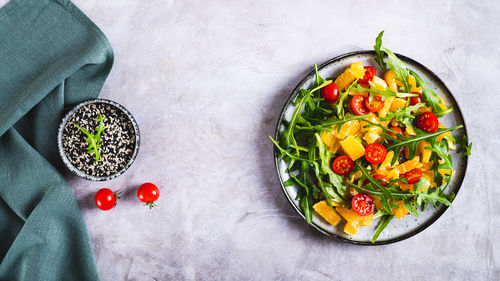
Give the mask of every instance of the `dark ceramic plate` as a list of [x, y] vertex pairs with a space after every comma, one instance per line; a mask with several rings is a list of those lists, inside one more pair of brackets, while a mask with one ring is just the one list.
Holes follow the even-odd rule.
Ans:
[[[132, 164], [137, 156], [140, 144], [140, 132], [137, 124], [131, 113], [121, 105], [113, 101], [104, 99], [94, 99], [85, 101], [77, 105], [70, 111], [66, 115], [63, 119], [59, 127], [58, 136], [58, 148], [60, 156], [68, 169], [75, 174], [83, 178], [95, 181], [106, 181], [117, 177], [124, 173]], [[73, 165], [64, 151], [63, 142], [63, 136], [64, 130], [72, 116], [81, 108], [90, 104], [103, 104], [112, 106], [115, 109], [120, 112], [128, 119], [126, 122], [131, 122], [133, 129], [133, 133], [135, 137], [135, 143], [132, 154], [122, 169], [108, 176], [98, 176], [86, 173]]]
[[[343, 223], [333, 226], [327, 223], [315, 213], [312, 226], [319, 231], [334, 238], [351, 243], [366, 245], [378, 245], [392, 243], [406, 239], [422, 231], [433, 223], [446, 211], [447, 207], [442, 205], [435, 209], [431, 203], [425, 212], [421, 212], [421, 216], [417, 218], [410, 215], [398, 220], [392, 220], [388, 227], [384, 230], [375, 243], [371, 243], [371, 238], [380, 219], [375, 219], [370, 227], [360, 227], [356, 236], [351, 236], [343, 232]], [[414, 71], [425, 81], [429, 83], [430, 88], [443, 98], [448, 107], [454, 107], [453, 111], [439, 120], [447, 127], [462, 124], [463, 128], [455, 131], [453, 135], [466, 134], [465, 122], [460, 109], [456, 101], [449, 90], [441, 79], [426, 67], [412, 59], [401, 55], [397, 55], [408, 67]], [[377, 54], [373, 51], [359, 51], [341, 55], [326, 62], [319, 66], [319, 72], [322, 77], [327, 78], [337, 77], [352, 63], [360, 61], [367, 65], [375, 67], [378, 73], [383, 73], [374, 60]], [[295, 87], [283, 108], [278, 121], [275, 134], [275, 140], [285, 128], [284, 121], [289, 121], [294, 110], [293, 102], [296, 98], [300, 89], [311, 87], [314, 80], [314, 71], [312, 71]], [[297, 200], [295, 200], [298, 189], [298, 186], [284, 186], [284, 182], [290, 177], [285, 171], [287, 164], [282, 160], [278, 158], [275, 149], [275, 163], [281, 186], [288, 200], [298, 213], [305, 218]], [[467, 157], [453, 151], [451, 153], [455, 172], [447, 191], [451, 191], [457, 194], [463, 181], [467, 166]]]

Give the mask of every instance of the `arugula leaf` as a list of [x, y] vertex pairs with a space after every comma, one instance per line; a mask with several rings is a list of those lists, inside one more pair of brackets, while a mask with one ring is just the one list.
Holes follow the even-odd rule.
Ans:
[[309, 162], [309, 159], [300, 157], [300, 156], [295, 155], [291, 153], [287, 150], [283, 148], [279, 145], [277, 141], [275, 141], [270, 135], [269, 137], [274, 144], [282, 154], [287, 156], [294, 160]]
[[310, 224], [312, 223], [313, 214], [314, 210], [313, 209], [312, 199], [309, 195], [305, 195], [301, 198], [300, 202], [300, 206], [304, 213], [307, 223]]
[[[442, 185], [442, 181], [446, 182], [446, 187], [451, 180], [451, 176], [453, 172], [452, 159], [449, 153], [448, 142], [444, 141], [438, 142], [434, 141], [431, 142], [431, 146], [427, 146], [426, 149], [436, 153], [436, 156], [440, 157], [433, 157], [433, 164], [432, 168], [434, 171], [436, 178], [436, 173], [439, 173], [438, 177], [440, 182], [440, 187]], [[448, 170], [449, 174], [443, 177], [439, 171], [439, 169]], [[440, 158], [444, 162], [440, 164], [439, 162]]]
[[[390, 185], [382, 186], [379, 181], [375, 180], [363, 166], [358, 159], [355, 163], [357, 169], [362, 172], [362, 176], [358, 182], [358, 185], [354, 188], [358, 190], [364, 189], [366, 193], [366, 190], [370, 194], [375, 195], [379, 195], [381, 203], [384, 210], [387, 214], [392, 214], [391, 204], [388, 202], [394, 202], [394, 198], [393, 193], [388, 189], [395, 186]], [[364, 187], [360, 187], [366, 178], [370, 182]]]
[[430, 182], [424, 177], [421, 177], [418, 182], [414, 184], [413, 189], [414, 191], [419, 190], [426, 186], [430, 186]]
[[415, 191], [416, 196], [417, 194], [416, 200], [418, 204], [419, 204], [426, 201], [432, 201], [435, 203], [439, 202], [442, 203], [447, 206], [451, 206], [451, 202], [454, 198], [454, 194], [446, 195], [442, 190], [438, 188], [434, 192], [428, 193], [429, 190], [424, 190], [426, 191], [421, 192], [418, 190]]
[[461, 148], [461, 151], [465, 157], [471, 155], [472, 142], [468, 143], [468, 140], [466, 135], [462, 135], [458, 137], [458, 144], [459, 144]]
[[407, 127], [413, 127], [412, 121], [415, 117], [415, 116], [412, 112], [417, 110], [424, 105], [423, 103], [419, 103], [412, 106], [408, 106], [404, 108], [397, 108], [396, 111], [392, 111], [388, 112], [386, 116], [382, 118], [380, 118], [381, 121], [385, 121], [390, 120], [394, 118], [399, 122], [403, 123]]
[[356, 84], [356, 88], [355, 86], [351, 91], [360, 92], [368, 92], [372, 98], [374, 94], [375, 95], [380, 95], [384, 100], [389, 97], [396, 97], [400, 98], [409, 97], [415, 97], [419, 95], [417, 94], [412, 93], [396, 92], [392, 91], [388, 86], [385, 90], [381, 90], [377, 89], [374, 83], [370, 81], [369, 83], [371, 87], [370, 88], [366, 88], [360, 85], [361, 84]]
[[95, 134], [91, 134], [86, 130], [82, 128], [78, 125], [74, 123], [71, 123], [87, 136], [86, 142], [88, 143], [87, 153], [91, 154], [93, 153], [95, 154], [95, 158], [94, 162], [96, 162], [100, 159], [101, 155], [100, 156], [99, 148], [102, 146], [101, 135], [103, 131], [104, 127], [103, 118], [100, 112], [97, 121], [99, 124], [97, 128], [95, 130]]
[[442, 117], [454, 110], [451, 108], [444, 110], [438, 104], [443, 102], [439, 99], [437, 94], [429, 88], [427, 82], [423, 81], [418, 75], [418, 74], [413, 71], [410, 70], [411, 75], [415, 77], [416, 83], [418, 87], [419, 85], [422, 89], [422, 97], [429, 107], [431, 107], [433, 113], [438, 117]]
[[381, 31], [376, 38], [375, 42], [374, 49], [377, 54], [377, 58], [374, 59], [380, 66], [384, 72], [385, 71], [387, 70], [387, 67], [383, 60], [384, 58], [384, 54], [381, 50], [382, 43], [382, 39], [384, 32], [385, 31]]
[[[333, 172], [330, 165], [331, 153], [326, 149], [326, 145], [322, 141], [319, 134], [315, 132], [316, 142], [318, 147], [319, 153], [319, 157], [321, 161], [321, 167], [322, 175], [327, 175], [330, 182], [334, 185], [336, 189], [336, 193], [329, 190], [327, 190], [330, 195], [334, 198], [334, 201], [341, 203], [345, 203], [343, 198], [346, 194], [346, 189], [342, 182], [342, 177]], [[336, 195], [339, 194], [340, 196]]]
[[[415, 128], [416, 136], [411, 137], [407, 137], [401, 134], [397, 134], [397, 138], [386, 133], [388, 131], [395, 132], [380, 125], [375, 123], [368, 122], [382, 128], [385, 132], [380, 135], [384, 138], [392, 141], [393, 142], [387, 146], [387, 151], [393, 151], [395, 155], [399, 155], [400, 151], [405, 147], [409, 147], [409, 159], [413, 159], [415, 157], [418, 143], [423, 140], [428, 140], [431, 144], [437, 136], [446, 132], [455, 130], [464, 126], [460, 125], [449, 128], [439, 128], [436, 132], [432, 133], [427, 133]], [[392, 166], [397, 161], [397, 157], [393, 157], [391, 164]]]
[[[303, 89], [301, 90], [302, 96], [299, 100], [297, 104], [287, 129], [282, 132], [283, 139], [285, 146], [289, 146], [292, 144], [297, 148], [297, 142], [294, 136], [295, 126], [300, 121], [307, 124], [310, 123], [301, 116], [301, 111], [306, 101], [310, 100], [312, 93], [324, 87], [333, 81], [325, 81], [320, 85], [315, 87], [311, 90], [307, 90]], [[300, 150], [296, 149], [296, 154], [299, 155], [299, 151]], [[314, 110], [314, 106], [310, 108]]]
[[318, 87], [319, 86], [325, 82], [325, 79], [320, 76], [319, 73], [318, 68], [316, 64], [314, 64], [315, 76], [315, 78], [314, 87]]
[[377, 239], [381, 233], [387, 226], [394, 217], [393, 215], [387, 215], [383, 217], [379, 223], [376, 228], [376, 230], [372, 238], [371, 242], [374, 243]]
[[393, 52], [386, 48], [382, 48], [384, 52], [388, 55], [387, 65], [396, 73], [396, 78], [403, 83], [404, 91], [407, 92], [411, 92], [411, 86], [409, 83], [409, 77], [410, 73], [406, 66]]
[[359, 116], [355, 115], [350, 115], [350, 116], [344, 119], [340, 119], [333, 117], [317, 122], [317, 124], [309, 126], [297, 126], [297, 129], [306, 130], [331, 131], [333, 126], [337, 124], [337, 131], [340, 131], [341, 126], [346, 123], [350, 121], [356, 120], [360, 120], [368, 116], [369, 115], [363, 115]]

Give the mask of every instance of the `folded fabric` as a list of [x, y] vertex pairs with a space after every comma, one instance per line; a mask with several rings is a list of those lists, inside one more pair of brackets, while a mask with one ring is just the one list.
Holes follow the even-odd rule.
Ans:
[[108, 41], [100, 30], [79, 10], [71, 2], [63, 0], [12, 0], [0, 10], [0, 280], [95, 280], [99, 279], [87, 230], [79, 208], [70, 189], [57, 168], [62, 166], [57, 151], [57, 128], [68, 106], [89, 99], [97, 97], [113, 63], [113, 53]]

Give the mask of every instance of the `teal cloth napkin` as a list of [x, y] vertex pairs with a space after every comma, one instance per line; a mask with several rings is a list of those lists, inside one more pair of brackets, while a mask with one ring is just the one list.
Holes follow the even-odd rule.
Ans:
[[95, 280], [99, 279], [87, 230], [79, 208], [73, 195], [58, 169], [62, 167], [57, 150], [57, 128], [68, 106], [89, 99], [97, 97], [113, 64], [113, 54], [109, 43], [101, 31], [71, 2], [63, 0], [12, 0], [0, 10], [0, 280]]

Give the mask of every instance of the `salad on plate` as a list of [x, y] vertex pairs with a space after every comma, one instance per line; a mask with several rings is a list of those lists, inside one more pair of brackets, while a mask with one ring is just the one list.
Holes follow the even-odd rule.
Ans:
[[375, 218], [381, 217], [370, 241], [375, 242], [381, 233], [393, 219], [402, 219], [409, 214], [418, 217], [430, 204], [450, 206], [455, 194], [446, 190], [454, 174], [450, 150], [456, 149], [456, 143], [460, 144], [464, 154], [470, 154], [470, 147], [465, 136], [453, 137], [452, 132], [463, 125], [447, 128], [438, 120], [452, 111], [418, 74], [410, 69], [390, 50], [382, 46], [383, 31], [377, 36], [374, 48], [377, 55], [375, 60], [379, 67], [379, 74], [374, 67], [358, 62], [352, 63], [337, 77], [330, 79], [321, 77], [316, 64], [314, 84], [308, 89], [301, 89], [293, 103], [294, 109], [290, 119], [275, 140], [271, 138], [276, 148], [277, 157], [287, 163], [286, 171], [289, 177], [283, 186], [298, 186], [297, 199], [307, 222], [311, 224], [315, 213], [331, 225], [342, 227], [344, 232], [352, 236], [357, 234], [359, 227], [370, 226]]

